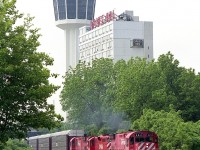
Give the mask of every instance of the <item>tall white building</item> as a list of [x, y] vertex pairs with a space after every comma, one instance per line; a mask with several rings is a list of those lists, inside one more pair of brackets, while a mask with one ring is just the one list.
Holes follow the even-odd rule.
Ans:
[[117, 16], [112, 12], [110, 12], [105, 15], [101, 16], [92, 22], [90, 26], [85, 26], [79, 29], [80, 31], [79, 39], [80, 43], [79, 44], [80, 54], [79, 58], [81, 61], [90, 62], [96, 58], [101, 58], [101, 57], [114, 59], [115, 61], [122, 59], [127, 60], [133, 57], [133, 58], [137, 57], [146, 58], [149, 60], [153, 59], [153, 23], [146, 21], [139, 21], [139, 17], [133, 15], [133, 11], [126, 11], [118, 16]]
[[70, 66], [75, 67], [79, 59], [79, 51], [78, 47], [79, 41], [78, 37], [79, 35], [79, 28], [86, 25], [89, 25], [91, 20], [94, 18], [96, 0], [53, 0], [54, 12], [56, 24], [57, 28], [58, 27], [65, 31], [66, 51], [66, 70], [68, 70]]

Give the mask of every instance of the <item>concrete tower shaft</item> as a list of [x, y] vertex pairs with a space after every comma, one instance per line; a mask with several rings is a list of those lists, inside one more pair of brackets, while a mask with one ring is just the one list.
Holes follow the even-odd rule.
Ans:
[[86, 25], [89, 25], [91, 20], [94, 18], [96, 0], [53, 0], [54, 12], [56, 26], [64, 30], [65, 34], [66, 42], [66, 71], [68, 70], [70, 66], [75, 67], [78, 62], [79, 58], [79, 50], [78, 46], [79, 40], [78, 35], [79, 37], [79, 28]]

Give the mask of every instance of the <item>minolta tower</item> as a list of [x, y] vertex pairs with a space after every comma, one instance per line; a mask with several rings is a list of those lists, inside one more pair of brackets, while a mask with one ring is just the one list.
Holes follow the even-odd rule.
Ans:
[[96, 0], [53, 0], [54, 10], [56, 25], [58, 27], [64, 30], [65, 34], [66, 42], [66, 71], [68, 70], [70, 66], [75, 67], [78, 62], [79, 58], [79, 51], [78, 47], [79, 41], [78, 35], [79, 37], [79, 28], [86, 25], [89, 25], [91, 20], [93, 20], [95, 11], [95, 6]]

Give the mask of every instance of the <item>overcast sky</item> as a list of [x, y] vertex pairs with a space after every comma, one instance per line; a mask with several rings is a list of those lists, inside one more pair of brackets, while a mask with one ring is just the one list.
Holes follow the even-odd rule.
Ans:
[[[154, 45], [154, 57], [156, 60], [160, 54], [165, 54], [169, 51], [174, 54], [175, 58], [179, 60], [181, 66], [188, 68], [194, 68], [196, 72], [200, 72], [200, 10], [199, 8], [200, 4], [200, 0], [136, 0], [96, 0], [96, 8], [95, 17], [97, 17], [108, 12], [109, 11], [114, 10], [118, 14], [122, 13], [125, 10], [133, 10], [135, 16], [139, 16], [141, 21], [153, 21]], [[40, 32], [43, 35], [40, 39], [41, 45], [38, 50], [45, 52], [55, 59], [52, 69], [55, 73], [58, 73], [62, 76], [65, 72], [65, 55], [64, 32], [60, 29], [55, 26], [54, 18], [53, 5], [53, 0], [17, 0], [17, 9], [21, 12], [35, 17], [34, 22], [35, 26], [41, 29]], [[54, 101], [56, 105], [56, 111], [61, 113], [61, 107], [58, 102], [59, 96], [59, 90], [50, 100], [52, 103]], [[62, 81], [61, 77], [55, 81], [53, 81], [57, 84], [61, 85]]]

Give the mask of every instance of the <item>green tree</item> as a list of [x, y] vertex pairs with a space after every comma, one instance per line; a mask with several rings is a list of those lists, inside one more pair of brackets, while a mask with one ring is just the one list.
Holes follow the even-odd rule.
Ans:
[[170, 53], [165, 54], [167, 55], [161, 55], [159, 58], [157, 63], [159, 68], [160, 68], [161, 72], [164, 77], [165, 86], [165, 90], [159, 93], [156, 93], [153, 98], [158, 100], [158, 102], [160, 98], [162, 99], [164, 98], [166, 103], [168, 103], [173, 104], [176, 110], [181, 110], [182, 114], [181, 113], [182, 118], [186, 121], [198, 121], [200, 118], [200, 108], [199, 110], [200, 104], [199, 102], [200, 98], [199, 88], [200, 86], [200, 74], [196, 74], [194, 69], [187, 69], [183, 67], [180, 67], [179, 64], [178, 60], [174, 59], [174, 56]]
[[[25, 138], [27, 131], [31, 128], [38, 128], [43, 127], [52, 128], [58, 125], [62, 119], [60, 115], [55, 114], [54, 110], [54, 106], [47, 104], [47, 98], [51, 96], [59, 87], [50, 83], [48, 79], [51, 77], [56, 77], [56, 74], [51, 74], [50, 71], [47, 67], [53, 65], [53, 59], [46, 54], [41, 52], [37, 52], [37, 49], [40, 44], [38, 41], [40, 34], [38, 34], [38, 29], [33, 27], [33, 25], [31, 22], [33, 18], [29, 17], [23, 18], [23, 15], [19, 13], [16, 9], [15, 5], [16, 1], [14, 0], [0, 0], [0, 143], [3, 143], [9, 139], [7, 138]], [[20, 20], [25, 22], [19, 25]]]
[[156, 111], [148, 109], [143, 110], [143, 114], [140, 118], [133, 122], [132, 127], [132, 129], [137, 130], [147, 130], [154, 131], [158, 134], [159, 138], [159, 146], [161, 150], [196, 150], [200, 149], [200, 139], [199, 134], [200, 130], [199, 122], [195, 123], [191, 122], [184, 122], [182, 118], [181, 117], [180, 112], [176, 112], [173, 108], [169, 112], [161, 111]]
[[[164, 87], [163, 78], [163, 77], [160, 73], [159, 69], [154, 61], [150, 62], [148, 62], [144, 59], [138, 58], [134, 59], [131, 59], [126, 63], [122, 65], [122, 70], [118, 72], [116, 80], [114, 87], [115, 91], [115, 100], [114, 105], [115, 103], [115, 108], [119, 111], [125, 112], [130, 120], [134, 121], [134, 120], [142, 115], [142, 110], [145, 108], [154, 107], [154, 109], [160, 109], [160, 106], [163, 106], [163, 102], [160, 101], [159, 103], [152, 100], [152, 95], [153, 91], [160, 90], [161, 88], [159, 87]], [[117, 68], [118, 67], [118, 63], [116, 63]]]
[[[146, 61], [146, 59], [137, 58], [126, 61], [122, 60], [115, 62], [108, 59], [104, 59], [96, 60], [89, 66], [81, 62], [77, 67], [66, 74], [64, 86], [61, 96], [61, 101], [63, 108], [69, 112], [69, 119], [74, 127], [78, 124], [86, 125], [93, 124], [100, 128], [111, 123], [111, 126], [117, 129], [123, 129], [120, 127], [127, 126], [128, 120], [132, 122], [140, 117], [146, 108], [159, 111], [162, 110], [169, 111], [170, 104], [173, 104], [176, 111], [181, 110], [181, 117], [186, 121], [198, 121], [200, 118], [200, 102], [199, 104], [200, 96], [199, 90], [200, 84], [200, 75], [195, 73], [195, 71], [191, 69], [187, 69], [179, 66], [179, 63], [169, 51], [168, 53], [159, 57], [157, 61]], [[123, 121], [125, 124], [121, 124]]]
[[130, 59], [125, 65], [121, 65], [123, 69], [117, 73], [117, 77], [115, 81], [114, 88], [115, 92], [114, 93], [115, 99], [114, 103], [115, 109], [126, 113], [129, 119], [133, 121], [141, 116], [143, 109], [147, 108], [155, 110], [162, 110], [169, 111], [169, 105], [173, 103], [175, 110], [181, 110], [183, 119], [186, 121], [198, 121], [200, 118], [200, 102], [199, 104], [200, 96], [199, 90], [200, 84], [200, 74], [196, 75], [194, 70], [185, 68], [179, 66], [178, 60], [174, 59], [174, 57], [170, 52], [160, 56], [157, 61], [148, 62], [144, 59], [137, 58], [135, 59]]
[[93, 60], [92, 66], [89, 66], [84, 63], [79, 63], [76, 68], [71, 70], [67, 73], [65, 78], [64, 87], [61, 93], [61, 103], [64, 110], [68, 112], [68, 119], [74, 127], [78, 127], [86, 125], [95, 124], [99, 128], [105, 125], [109, 117], [112, 112], [112, 95], [108, 91], [113, 80], [113, 64], [112, 60], [108, 59]]
[[13, 140], [9, 139], [6, 143], [6, 147], [5, 145], [4, 150], [32, 150], [32, 148], [30, 148], [26, 142], [26, 141], [14, 139]]

